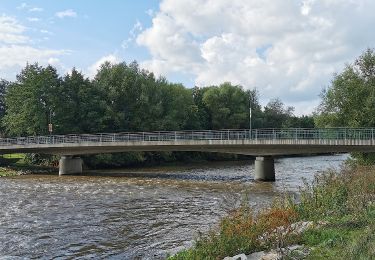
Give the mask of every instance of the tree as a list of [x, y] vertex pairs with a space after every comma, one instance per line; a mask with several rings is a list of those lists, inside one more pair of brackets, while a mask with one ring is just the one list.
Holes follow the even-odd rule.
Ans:
[[217, 87], [217, 86], [209, 87], [204, 93], [202, 99], [209, 113], [209, 120], [210, 118], [209, 127], [213, 129], [244, 128], [248, 126], [249, 97], [248, 96], [241, 86], [234, 86], [229, 83], [225, 83]]
[[[322, 100], [315, 114], [315, 122], [318, 127], [375, 127], [375, 53], [373, 49], [368, 49], [352, 64], [347, 65], [343, 71], [339, 74], [335, 75], [330, 86], [322, 92], [321, 96]], [[355, 158], [362, 162], [367, 163], [375, 161], [375, 154], [359, 153], [361, 154], [354, 154]]]
[[375, 96], [375, 54], [373, 49], [368, 49], [352, 64], [347, 65], [343, 71], [339, 74], [335, 75], [330, 86], [322, 92], [321, 96], [322, 100], [315, 114], [315, 121], [318, 127], [374, 127], [375, 125]]
[[263, 127], [268, 128], [281, 128], [286, 125], [287, 120], [293, 116], [294, 107], [285, 107], [284, 103], [279, 99], [277, 98], [269, 101], [267, 105], [266, 105], [264, 109], [263, 122]]
[[72, 71], [64, 76], [61, 81], [60, 87], [56, 90], [54, 104], [55, 104], [53, 117], [54, 133], [64, 134], [71, 133], [89, 133], [101, 131], [101, 118], [104, 111], [103, 96], [101, 92], [91, 83], [89, 79], [84, 77], [82, 73], [73, 68]]
[[[6, 109], [5, 102], [5, 97], [8, 87], [10, 83], [8, 81], [1, 79], [0, 80], [0, 120], [2, 121], [5, 114]], [[0, 127], [0, 135], [3, 136], [4, 134], [4, 130], [1, 124]]]
[[61, 82], [55, 68], [48, 66], [45, 69], [37, 64], [29, 64], [18, 74], [16, 82], [10, 84], [5, 99], [6, 111], [3, 122], [7, 132], [11, 135], [37, 135], [48, 134], [48, 125], [50, 116], [53, 112], [57, 104], [55, 102], [58, 98], [56, 94]]

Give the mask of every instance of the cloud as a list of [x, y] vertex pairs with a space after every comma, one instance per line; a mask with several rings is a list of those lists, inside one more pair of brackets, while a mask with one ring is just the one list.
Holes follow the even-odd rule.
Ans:
[[146, 12], [146, 14], [150, 16], [151, 17], [153, 17], [155, 13], [153, 9], [148, 9]]
[[88, 77], [90, 78], [94, 78], [97, 72], [100, 68], [103, 63], [107, 62], [114, 63], [118, 63], [120, 62], [120, 58], [113, 54], [109, 54], [111, 55], [104, 56], [97, 60], [95, 63], [88, 67], [87, 72]]
[[29, 6], [25, 3], [21, 3], [21, 5], [17, 6], [17, 9], [24, 9], [28, 7]]
[[53, 33], [47, 30], [43, 29], [39, 31], [44, 34], [52, 35]]
[[15, 74], [14, 72], [19, 70], [21, 67], [25, 66], [27, 62], [32, 63], [37, 62], [41, 64], [46, 64], [50, 61], [55, 59], [60, 56], [69, 54], [69, 50], [58, 50], [38, 47], [34, 47], [32, 43], [38, 42], [40, 39], [31, 39], [26, 35], [28, 28], [24, 26], [16, 19], [12, 17], [4, 15], [0, 15], [0, 78], [14, 79]]
[[32, 8], [31, 8], [27, 11], [32, 12], [41, 12], [45, 9], [38, 7], [34, 7]]
[[[283, 1], [265, 0], [261, 1], [225, 0], [161, 0], [159, 11], [154, 13], [151, 26], [141, 31], [137, 37], [137, 44], [147, 47], [152, 57], [140, 64], [158, 74], [171, 75], [177, 73], [189, 73], [194, 79], [194, 84], [201, 86], [221, 83], [227, 81], [242, 85], [246, 88], [258, 88], [264, 101], [279, 96], [285, 103], [295, 105], [297, 113], [310, 112], [311, 106], [315, 104], [321, 89], [329, 84], [334, 72], [340, 71], [346, 63], [352, 61], [366, 48], [375, 46], [375, 38], [370, 32], [375, 24], [375, 18], [371, 10], [375, 10], [375, 2], [371, 0], [345, 1], [333, 0], [306, 0], [302, 1], [288, 0]], [[310, 111], [303, 111], [304, 106]]]
[[28, 17], [27, 20], [31, 22], [36, 22], [40, 21], [40, 18], [34, 17]]
[[32, 63], [36, 62], [43, 63], [48, 61], [52, 57], [70, 53], [66, 50], [56, 50], [35, 48], [30, 46], [11, 45], [9, 46], [4, 46], [0, 47], [0, 69], [4, 69], [4, 68], [17, 66], [20, 67], [24, 66], [27, 62]]
[[77, 13], [74, 10], [70, 9], [66, 9], [68, 10], [61, 11], [56, 13], [55, 16], [58, 16], [56, 17], [63, 19], [61, 18], [70, 17], [77, 17]]
[[121, 45], [123, 49], [127, 49], [128, 48], [130, 43], [131, 43], [135, 40], [137, 36], [143, 29], [143, 27], [139, 20], [133, 25], [132, 29], [129, 32], [129, 37], [125, 40], [123, 41]]
[[20, 10], [27, 9], [28, 9], [29, 12], [40, 12], [44, 11], [44, 9], [39, 7], [35, 7], [35, 6], [33, 7], [31, 6], [26, 3], [21, 3], [20, 5], [16, 7], [16, 8]]
[[7, 44], [25, 43], [29, 41], [29, 38], [23, 34], [26, 28], [22, 25], [14, 18], [9, 16], [4, 15], [0, 15], [0, 43]]

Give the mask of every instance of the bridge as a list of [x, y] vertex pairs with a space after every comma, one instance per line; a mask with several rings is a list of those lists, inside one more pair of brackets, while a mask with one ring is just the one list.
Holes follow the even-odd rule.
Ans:
[[296, 129], [283, 129], [223, 130], [175, 131], [107, 133], [95, 134], [65, 135], [34, 136], [7, 138], [0, 138], [0, 154], [19, 153], [36, 153], [60, 155], [59, 168], [59, 175], [82, 173], [82, 160], [78, 155], [138, 151], [192, 151], [240, 154], [257, 156], [255, 163], [255, 179], [265, 181], [275, 181], [274, 161], [273, 156], [282, 155], [314, 154], [319, 153], [362, 152], [375, 152], [375, 128], [340, 128], [306, 129], [294, 128]]

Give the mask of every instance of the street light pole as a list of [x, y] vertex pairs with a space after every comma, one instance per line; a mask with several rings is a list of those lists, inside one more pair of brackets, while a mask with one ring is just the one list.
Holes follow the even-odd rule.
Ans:
[[52, 127], [53, 127], [52, 124], [52, 111], [50, 107], [49, 112], [49, 119], [48, 130], [50, 135], [51, 135], [53, 130]]
[[251, 97], [251, 93], [250, 91], [249, 102], [249, 129], [250, 139], [252, 139], [252, 102]]

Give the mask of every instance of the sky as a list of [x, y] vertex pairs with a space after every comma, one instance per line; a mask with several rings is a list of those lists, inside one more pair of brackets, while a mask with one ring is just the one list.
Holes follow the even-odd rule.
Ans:
[[295, 115], [312, 113], [319, 103], [321, 90], [328, 87], [335, 73], [339, 73], [347, 64], [352, 63], [366, 48], [375, 48], [375, 14], [375, 1], [370, 0], [182, 0], [31, 0], [0, 0], [0, 78], [13, 80], [27, 62], [55, 66], [62, 75], [68, 73], [74, 66], [92, 79], [103, 61], [131, 63], [135, 59], [141, 67], [165, 77], [171, 82], [182, 83], [187, 87], [216, 85], [226, 82], [240, 85], [247, 89], [257, 88], [263, 106], [272, 98], [280, 98], [286, 105], [295, 107]]

